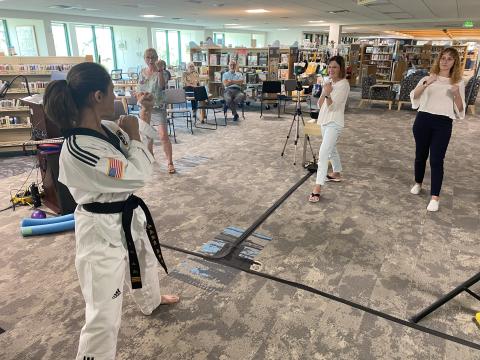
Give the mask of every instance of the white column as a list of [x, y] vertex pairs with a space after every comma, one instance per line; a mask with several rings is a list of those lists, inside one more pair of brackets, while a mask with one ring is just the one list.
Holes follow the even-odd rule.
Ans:
[[[331, 50], [333, 48], [332, 55], [336, 55], [338, 50], [338, 46], [341, 40], [341, 34], [342, 26], [338, 24], [331, 24], [329, 28], [329, 32], [328, 45]], [[332, 46], [333, 43], [333, 47]]]
[[51, 22], [48, 18], [43, 21], [44, 30], [46, 38], [46, 42], [47, 46], [48, 56], [56, 56], [56, 52], [55, 47], [53, 35], [51, 26]]
[[157, 44], [154, 44], [152, 28], [150, 25], [148, 28], [147, 26], [147, 42], [148, 48], [155, 48], [155, 45]]

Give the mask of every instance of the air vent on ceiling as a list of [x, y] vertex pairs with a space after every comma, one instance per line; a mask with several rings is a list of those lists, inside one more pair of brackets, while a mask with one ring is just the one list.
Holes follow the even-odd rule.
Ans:
[[351, 12], [348, 10], [335, 10], [333, 11], [328, 11], [328, 13], [333, 14], [339, 14]]
[[200, 4], [203, 2], [200, 0], [187, 0], [187, 2], [196, 4]]
[[79, 11], [98, 11], [98, 9], [90, 8], [84, 8], [76, 6], [58, 5], [51, 5], [53, 6], [49, 6], [49, 8], [56, 9], [66, 10]]

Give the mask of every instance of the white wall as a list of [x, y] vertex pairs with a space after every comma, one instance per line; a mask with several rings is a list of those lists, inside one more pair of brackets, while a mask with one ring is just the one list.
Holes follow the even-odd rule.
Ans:
[[148, 39], [147, 28], [140, 27], [118, 26], [113, 26], [117, 63], [117, 68], [122, 69], [126, 72], [128, 68], [135, 67], [141, 68], [144, 62], [143, 57], [144, 50], [149, 47], [147, 39]]
[[46, 39], [46, 35], [44, 29], [44, 25], [42, 20], [22, 19], [18, 19], [6, 18], [8, 30], [12, 46], [14, 46], [17, 54], [20, 54], [20, 48], [19, 43], [17, 38], [16, 27], [19, 26], [33, 26], [35, 32], [36, 44], [39, 57], [40, 56], [48, 56], [48, 49]]

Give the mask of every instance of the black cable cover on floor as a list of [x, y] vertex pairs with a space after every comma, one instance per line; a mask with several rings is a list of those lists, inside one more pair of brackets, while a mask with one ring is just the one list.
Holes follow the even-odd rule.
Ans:
[[237, 269], [241, 271], [280, 283], [321, 296], [339, 303], [341, 303], [368, 313], [410, 328], [420, 331], [475, 349], [480, 350], [480, 344], [447, 334], [409, 321], [396, 317], [337, 296], [327, 293], [304, 284], [282, 278], [257, 271], [252, 270], [234, 263], [231, 263], [225, 259], [215, 259], [210, 256], [200, 253], [184, 249], [169, 245], [162, 244], [161, 246], [168, 249], [194, 256], [219, 264]]

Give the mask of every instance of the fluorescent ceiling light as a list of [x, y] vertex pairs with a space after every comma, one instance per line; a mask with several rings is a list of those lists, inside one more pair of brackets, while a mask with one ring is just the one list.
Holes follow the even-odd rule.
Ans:
[[261, 9], [250, 9], [248, 10], [244, 10], [248, 13], [265, 13], [270, 12], [269, 10]]
[[148, 18], [158, 18], [163, 17], [163, 16], [148, 14], [144, 15], [141, 15], [141, 17]]
[[286, 31], [290, 29], [285, 28], [280, 28], [276, 30], [279, 31]]
[[224, 26], [237, 26], [240, 24], [230, 23], [228, 24], [224, 24]]
[[312, 23], [322, 23], [326, 21], [321, 20], [312, 20], [307, 22]]

